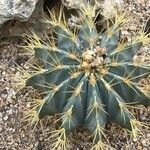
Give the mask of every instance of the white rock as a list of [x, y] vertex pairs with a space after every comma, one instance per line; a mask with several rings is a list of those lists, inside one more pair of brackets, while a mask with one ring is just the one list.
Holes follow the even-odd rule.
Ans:
[[14, 114], [13, 113], [13, 110], [11, 109], [10, 109], [6, 112], [10, 115]]
[[3, 129], [2, 126], [0, 126], [0, 133]]
[[2, 113], [0, 111], [0, 118], [2, 118]]
[[106, 18], [110, 18], [114, 16], [114, 7], [117, 7], [119, 9], [123, 8], [124, 4], [124, 1], [122, 0], [104, 0], [104, 3], [102, 5], [103, 12], [102, 13]]
[[[112, 12], [114, 11], [114, 7], [117, 7], [121, 9], [124, 5], [124, 1], [122, 0], [91, 0], [91, 3], [95, 3], [96, 2], [97, 9], [101, 8], [102, 10], [102, 14], [107, 18], [113, 17], [115, 15]], [[66, 6], [70, 8], [74, 8], [77, 9], [84, 4], [85, 4], [89, 1], [87, 0], [62, 0], [62, 3]]]
[[16, 93], [12, 87], [8, 92], [8, 96], [7, 99], [11, 99], [12, 97], [12, 95], [13, 97]]
[[61, 0], [64, 5], [71, 8], [79, 8], [79, 7], [87, 2], [87, 0]]
[[33, 11], [35, 8], [35, 6], [38, 0], [0, 0], [0, 26], [7, 21], [14, 18], [18, 19], [22, 21], [24, 21], [28, 19], [31, 15]]
[[6, 116], [2, 119], [6, 121], [7, 119], [8, 121], [8, 116]]

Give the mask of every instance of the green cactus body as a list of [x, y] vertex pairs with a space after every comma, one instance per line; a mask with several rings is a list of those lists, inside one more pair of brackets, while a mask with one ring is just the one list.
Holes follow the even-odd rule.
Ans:
[[130, 131], [134, 130], [132, 122], [135, 118], [128, 110], [126, 106], [130, 105], [141, 104], [146, 106], [150, 105], [149, 93], [144, 91], [144, 89], [139, 85], [139, 81], [144, 77], [148, 76], [150, 72], [150, 66], [147, 64], [137, 63], [132, 60], [136, 52], [140, 49], [143, 44], [140, 40], [133, 43], [119, 43], [119, 30], [122, 22], [116, 23], [111, 27], [109, 28], [110, 34], [107, 29], [104, 33], [99, 33], [95, 27], [94, 18], [83, 15], [82, 17], [82, 23], [78, 28], [73, 31], [70, 30], [66, 22], [61, 24], [58, 20], [54, 20], [49, 21], [54, 30], [57, 39], [52, 41], [50, 45], [42, 44], [34, 44], [33, 48], [35, 56], [44, 63], [44, 67], [43, 72], [34, 74], [26, 80], [26, 85], [29, 86], [40, 89], [46, 93], [42, 105], [36, 108], [37, 109], [39, 118], [43, 118], [47, 115], [52, 115], [56, 113], [62, 114], [61, 118], [63, 133], [68, 133], [75, 129], [81, 125], [91, 131], [91, 132], [94, 137], [94, 144], [97, 145], [101, 143], [102, 136], [104, 135], [104, 129], [108, 120], [116, 123]]

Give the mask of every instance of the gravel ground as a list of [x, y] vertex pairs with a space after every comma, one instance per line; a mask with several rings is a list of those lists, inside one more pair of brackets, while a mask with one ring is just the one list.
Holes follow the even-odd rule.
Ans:
[[[32, 98], [37, 96], [37, 92], [30, 89], [24, 89], [16, 94], [16, 92], [11, 83], [12, 77], [20, 73], [17, 69], [16, 71], [15, 62], [23, 67], [27, 67], [23, 64], [30, 58], [24, 56], [18, 55], [21, 51], [19, 46], [23, 42], [19, 40], [13, 40], [8, 43], [1, 44], [0, 49], [0, 94], [1, 92], [0, 101], [0, 150], [40, 150], [49, 149], [50, 141], [46, 140], [48, 136], [46, 135], [41, 136], [42, 131], [39, 126], [33, 130], [33, 127], [30, 127], [24, 118], [24, 113], [27, 108], [30, 108], [31, 100]], [[139, 136], [138, 138], [131, 139], [115, 124], [109, 124], [107, 128], [108, 132], [107, 135], [109, 142], [109, 146], [113, 147], [117, 150], [148, 150], [150, 146], [150, 131], [145, 129], [143, 132], [143, 136]], [[133, 14], [134, 18], [130, 23], [129, 28], [125, 28], [130, 35], [136, 34], [137, 29], [141, 29], [150, 15], [150, 0], [145, 4], [143, 0], [134, 1], [130, 0], [130, 2], [126, 1], [125, 5], [127, 9]], [[83, 129], [77, 129], [69, 138], [69, 144], [72, 150], [88, 150], [91, 145], [91, 139], [87, 139], [88, 132]], [[150, 124], [150, 110], [141, 106], [140, 107], [141, 109], [135, 111], [137, 119]], [[137, 56], [141, 59], [141, 58], [145, 58], [142, 61], [150, 62], [150, 53], [149, 46], [145, 46]], [[55, 117], [54, 118], [50, 118], [48, 122], [50, 130], [56, 129], [58, 125], [51, 125]], [[150, 84], [150, 77], [142, 82], [147, 83], [145, 84]]]

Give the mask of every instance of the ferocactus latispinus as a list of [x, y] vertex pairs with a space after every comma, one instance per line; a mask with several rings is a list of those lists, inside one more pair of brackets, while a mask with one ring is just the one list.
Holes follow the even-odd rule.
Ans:
[[78, 127], [82, 126], [90, 130], [93, 137], [93, 149], [99, 150], [106, 146], [102, 141], [102, 137], [106, 137], [104, 133], [106, 124], [109, 119], [131, 132], [134, 137], [139, 130], [139, 126], [144, 125], [139, 122], [129, 110], [128, 108], [134, 108], [136, 103], [146, 106], [150, 105], [150, 95], [149, 91], [144, 89], [144, 86], [138, 82], [144, 77], [147, 77], [150, 73], [150, 65], [145, 63], [138, 62], [134, 62], [133, 58], [136, 53], [148, 39], [148, 35], [142, 33], [132, 42], [120, 42], [119, 37], [120, 28], [126, 22], [125, 13], [116, 14], [112, 27], [108, 25], [105, 32], [98, 31], [96, 28], [96, 23], [95, 21], [98, 14], [94, 13], [94, 6], [81, 7], [79, 15], [81, 23], [76, 26], [70, 28], [64, 18], [64, 14], [61, 10], [58, 18], [50, 12], [51, 16], [51, 20], [45, 20], [53, 29], [54, 34], [49, 39], [49, 43], [44, 42], [34, 34], [34, 36], [28, 38], [28, 44], [25, 48], [30, 49], [33, 54], [44, 63], [44, 67], [35, 67], [34, 65], [35, 70], [23, 76], [23, 86], [30, 86], [42, 90], [44, 94], [44, 98], [35, 102], [33, 112], [29, 117], [34, 117], [33, 113], [37, 112], [35, 118], [39, 117], [34, 122], [48, 115], [59, 114], [61, 123], [60, 129], [52, 132], [54, 134], [50, 138], [58, 138], [54, 143], [54, 149], [66, 149], [67, 138], [66, 134], [72, 131]]

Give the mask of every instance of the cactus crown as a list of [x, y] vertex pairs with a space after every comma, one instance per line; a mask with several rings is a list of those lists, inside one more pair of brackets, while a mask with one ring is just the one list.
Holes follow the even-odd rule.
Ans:
[[42, 90], [45, 96], [42, 100], [36, 100], [36, 106], [34, 108], [34, 113], [37, 112], [36, 116], [37, 120], [43, 118], [47, 115], [51, 115], [57, 113], [61, 113], [61, 125], [60, 130], [54, 131], [54, 135], [58, 135], [58, 140], [55, 144], [54, 149], [60, 147], [66, 150], [66, 134], [81, 125], [90, 130], [93, 136], [94, 149], [101, 149], [105, 144], [101, 141], [103, 136], [105, 137], [104, 132], [107, 121], [110, 120], [129, 130], [135, 135], [138, 128], [137, 127], [138, 122], [128, 108], [136, 104], [141, 104], [145, 106], [150, 105], [150, 98], [149, 91], [144, 88], [139, 82], [143, 77], [147, 77], [150, 72], [150, 65], [133, 60], [134, 55], [141, 47], [144, 41], [147, 41], [147, 35], [138, 36], [132, 43], [126, 42], [121, 42], [119, 39], [119, 31], [121, 26], [126, 22], [125, 13], [117, 14], [112, 26], [107, 25], [107, 30], [104, 32], [99, 32], [96, 28], [96, 23], [95, 21], [98, 14], [96, 14], [92, 5], [87, 7], [81, 7], [81, 11], [79, 12], [80, 22], [70, 29], [70, 28], [64, 18], [64, 15], [61, 10], [59, 18], [50, 12], [51, 14], [51, 20], [46, 20], [53, 28], [54, 33], [52, 37], [49, 38], [49, 42], [48, 44], [44, 42], [35, 35], [31, 38], [27, 38], [29, 42], [26, 48], [31, 49], [37, 58], [42, 61], [44, 65], [43, 69], [34, 65], [35, 71], [29, 73], [24, 77], [26, 85]]

